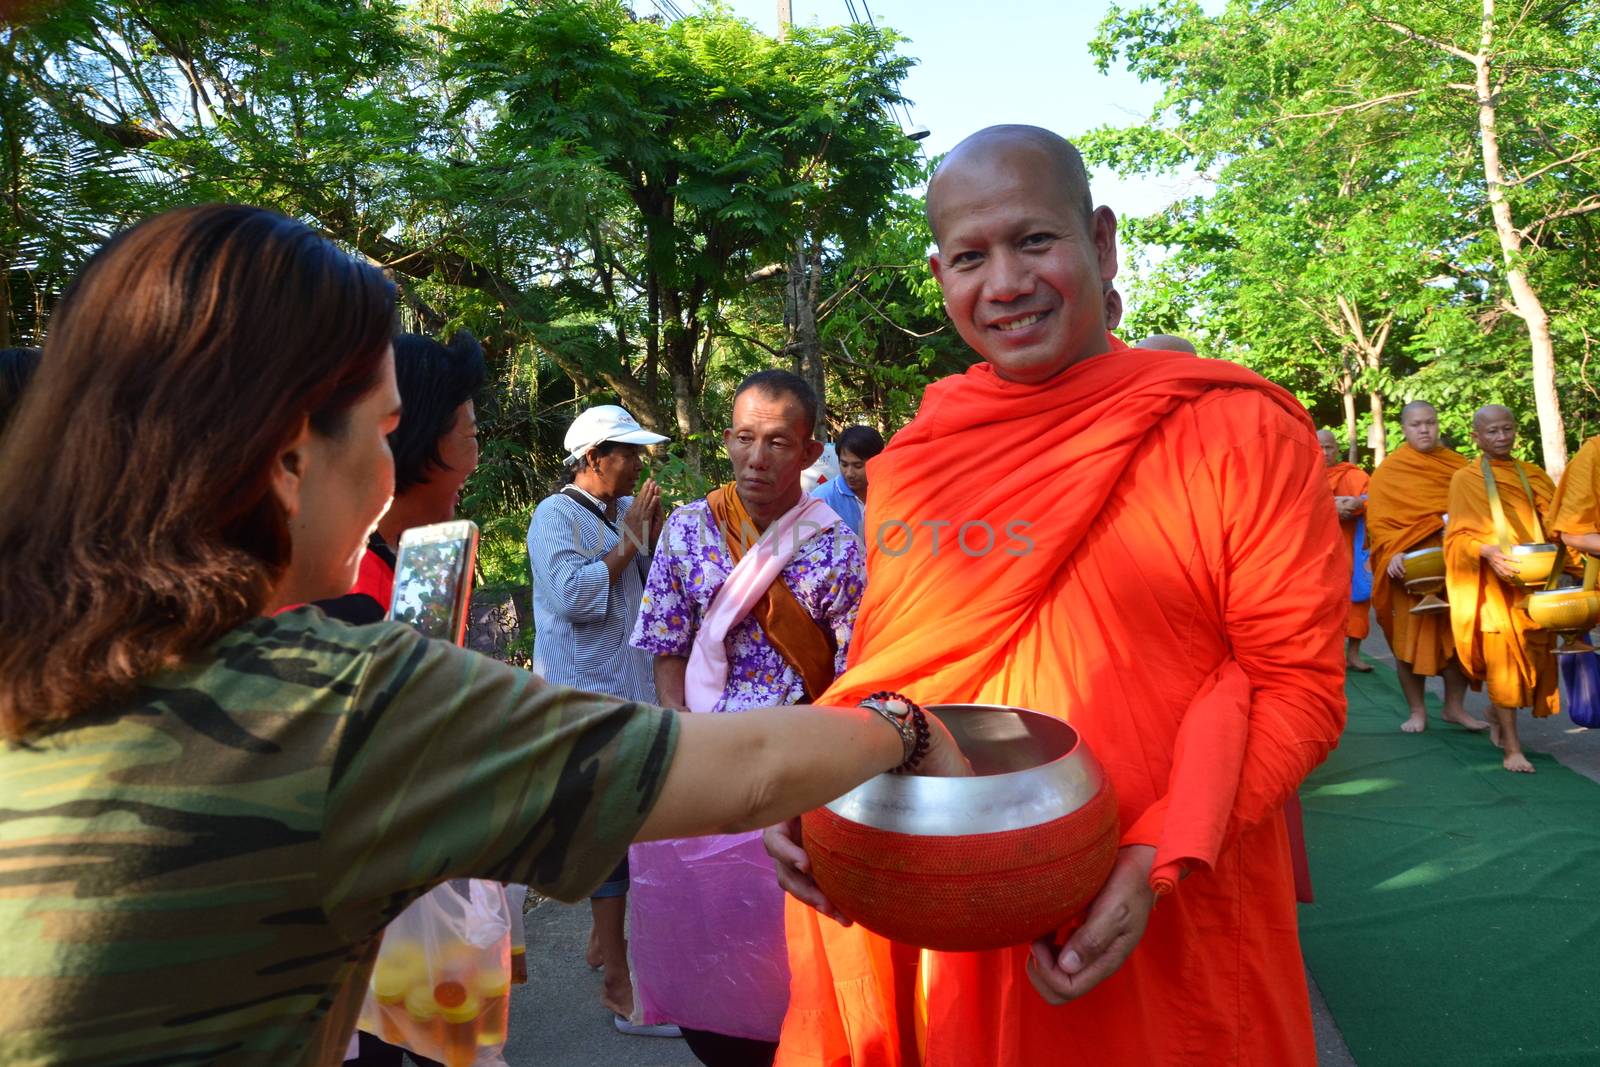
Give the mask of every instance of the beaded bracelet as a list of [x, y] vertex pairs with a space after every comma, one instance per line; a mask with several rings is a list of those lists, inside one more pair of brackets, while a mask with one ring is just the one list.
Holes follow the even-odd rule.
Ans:
[[[871, 695], [859, 705], [873, 710], [889, 721], [901, 735], [905, 756], [901, 763], [888, 773], [901, 774], [910, 773], [918, 767], [928, 751], [930, 743], [930, 731], [924, 709], [902, 694], [891, 691], [879, 691]], [[890, 700], [898, 701], [909, 709], [905, 714], [897, 714], [885, 705]]]

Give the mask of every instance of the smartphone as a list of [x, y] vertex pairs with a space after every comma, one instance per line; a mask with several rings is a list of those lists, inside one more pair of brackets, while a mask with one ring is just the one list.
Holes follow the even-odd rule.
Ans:
[[474, 522], [459, 520], [408, 529], [401, 534], [396, 561], [394, 590], [388, 618], [414, 627], [426, 637], [464, 644], [479, 532]]

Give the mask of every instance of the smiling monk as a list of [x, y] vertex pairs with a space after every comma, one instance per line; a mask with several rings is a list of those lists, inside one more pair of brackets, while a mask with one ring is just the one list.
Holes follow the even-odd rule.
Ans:
[[[941, 953], [893, 943], [827, 917], [835, 911], [808, 877], [795, 823], [766, 833], [787, 889], [791, 992], [777, 1062], [784, 1067], [1034, 1067], [1072, 1057], [1105, 1064], [1232, 1063], [1315, 1064], [1315, 1048], [1298, 940], [1291, 856], [1281, 806], [1338, 739], [1344, 717], [1342, 651], [1349, 575], [1310, 420], [1291, 395], [1235, 364], [1168, 351], [1131, 350], [1105, 332], [1103, 285], [1116, 274], [1115, 215], [1091, 204], [1083, 162], [1069, 142], [1036, 127], [991, 127], [952, 150], [929, 185], [928, 210], [938, 247], [930, 262], [953, 323], [985, 362], [928, 387], [916, 418], [870, 466], [868, 581], [847, 671], [824, 696], [833, 703], [888, 687], [926, 702], [1020, 704], [1071, 720], [1115, 784], [1123, 834], [1116, 865], [1081, 926], [1064, 939], [987, 952]], [[935, 550], [927, 526], [948, 522], [943, 542]]]

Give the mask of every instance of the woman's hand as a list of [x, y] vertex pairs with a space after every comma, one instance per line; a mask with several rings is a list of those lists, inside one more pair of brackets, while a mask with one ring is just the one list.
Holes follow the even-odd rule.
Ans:
[[1034, 942], [1027, 963], [1028, 977], [1041, 996], [1050, 1004], [1061, 1004], [1082, 996], [1116, 971], [1140, 941], [1156, 898], [1148, 883], [1156, 849], [1145, 844], [1122, 847], [1108, 881], [1090, 905], [1084, 924], [1073, 932], [1059, 952], [1051, 939]]
[[[821, 891], [810, 874], [810, 861], [802, 845], [802, 831], [800, 819], [794, 820], [765, 829], [763, 836], [764, 848], [775, 861], [778, 883], [783, 890], [824, 915], [845, 926], [851, 925], [850, 920], [837, 910]], [[944, 777], [966, 777], [974, 775], [971, 766], [945, 725], [935, 715], [925, 713], [929, 732], [929, 748], [913, 772], [918, 775]]]

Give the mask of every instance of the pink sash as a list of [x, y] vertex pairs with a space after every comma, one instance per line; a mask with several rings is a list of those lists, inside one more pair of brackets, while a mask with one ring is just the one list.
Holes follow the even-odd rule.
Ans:
[[805, 542], [843, 520], [821, 499], [808, 497], [772, 522], [762, 536], [738, 562], [710, 603], [691, 649], [685, 683], [686, 700], [690, 711], [711, 711], [725, 691], [729, 669], [726, 639], [728, 632], [748, 615]]

